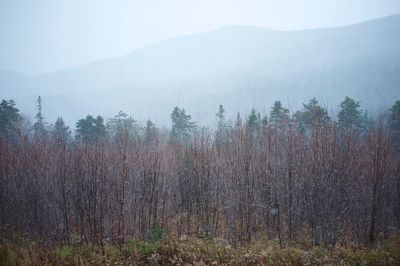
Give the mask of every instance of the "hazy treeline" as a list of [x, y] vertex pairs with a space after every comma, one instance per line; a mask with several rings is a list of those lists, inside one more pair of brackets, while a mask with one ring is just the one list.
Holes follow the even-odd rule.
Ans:
[[22, 118], [14, 102], [4, 100], [0, 105], [0, 226], [37, 240], [105, 242], [121, 243], [128, 237], [147, 238], [150, 230], [159, 227], [175, 235], [190, 234], [205, 234], [226, 239], [234, 244], [245, 243], [261, 237], [279, 239], [280, 244], [309, 238], [316, 244], [332, 245], [341, 241], [354, 241], [358, 243], [373, 243], [378, 236], [388, 236], [400, 230], [400, 100], [386, 113], [369, 119], [356, 101], [346, 98], [341, 104], [337, 119], [331, 118], [315, 99], [310, 100], [303, 109], [291, 115], [277, 100], [268, 115], [262, 115], [253, 110], [249, 116], [241, 118], [239, 113], [232, 123], [226, 119], [222, 105], [217, 112], [218, 126], [213, 130], [197, 125], [183, 109], [175, 108], [171, 114], [172, 130], [158, 128], [150, 120], [141, 126], [122, 112], [106, 123], [102, 117], [87, 116], [77, 122], [74, 136], [60, 117], [53, 126], [47, 126], [42, 115], [42, 102], [38, 98], [38, 112], [32, 126]]

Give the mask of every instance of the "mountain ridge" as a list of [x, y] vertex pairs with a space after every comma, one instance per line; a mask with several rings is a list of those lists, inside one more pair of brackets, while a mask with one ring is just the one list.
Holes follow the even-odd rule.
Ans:
[[[224, 103], [230, 109], [237, 107], [237, 94], [242, 94], [243, 103], [237, 111], [246, 112], [252, 107], [264, 109], [274, 100], [281, 99], [295, 95], [300, 99], [313, 96], [336, 102], [346, 94], [359, 99], [368, 107], [374, 106], [373, 100], [384, 92], [383, 99], [376, 105], [387, 106], [392, 99], [400, 96], [400, 70], [400, 14], [346, 26], [298, 31], [280, 31], [250, 26], [227, 26], [208, 32], [173, 38], [137, 49], [124, 56], [99, 60], [77, 67], [39, 75], [29, 76], [8, 72], [0, 72], [0, 89], [6, 98], [16, 98], [17, 103], [22, 100], [22, 109], [31, 115], [34, 111], [34, 97], [41, 94], [46, 104], [46, 96], [52, 101], [67, 99], [70, 105], [85, 105], [82, 96], [92, 97], [93, 103], [78, 112], [69, 120], [73, 121], [87, 113], [99, 113], [109, 117], [121, 109], [145, 119], [149, 117], [166, 124], [169, 118], [166, 114], [176, 105], [187, 107], [200, 122], [209, 122], [215, 112], [200, 107], [197, 99], [202, 99], [210, 110], [217, 108], [219, 103]], [[51, 114], [64, 115], [63, 107], [51, 102], [47, 102], [57, 110], [52, 110]], [[150, 109], [152, 102], [157, 102], [161, 107]], [[97, 107], [108, 104], [113, 105], [111, 109]], [[163, 114], [158, 118], [157, 111]], [[69, 106], [68, 110], [76, 108]], [[293, 106], [302, 106], [298, 103]], [[372, 84], [376, 87], [374, 92]]]
[[191, 34], [170, 37], [170, 38], [142, 46], [122, 55], [113, 57], [107, 57], [101, 58], [82, 64], [74, 66], [38, 74], [30, 75], [18, 70], [8, 69], [0, 69], [0, 72], [9, 72], [7, 71], [17, 72], [29, 77], [35, 77], [45, 75], [53, 74], [59, 72], [66, 71], [72, 69], [78, 68], [95, 63], [109, 60], [110, 59], [117, 59], [122, 58], [142, 49], [156, 45], [164, 43], [169, 41], [192, 36], [206, 34], [223, 30], [231, 28], [250, 28], [265, 31], [290, 33], [303, 32], [317, 31], [324, 30], [334, 30], [342, 28], [347, 28], [355, 26], [362, 25], [368, 23], [373, 23], [382, 20], [398, 20], [400, 23], [400, 14], [394, 14], [388, 16], [376, 18], [355, 23], [338, 26], [322, 27], [301, 29], [297, 30], [282, 30], [252, 25], [226, 25], [209, 31], [199, 32]]

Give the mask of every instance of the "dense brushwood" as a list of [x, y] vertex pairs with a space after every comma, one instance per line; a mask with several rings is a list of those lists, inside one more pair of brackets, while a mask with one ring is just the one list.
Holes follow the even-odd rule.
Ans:
[[186, 235], [217, 237], [236, 247], [261, 239], [277, 240], [280, 246], [308, 242], [303, 245], [320, 245], [331, 247], [340, 244], [375, 244], [377, 240], [391, 237], [400, 231], [400, 176], [399, 127], [398, 102], [385, 114], [367, 119], [358, 109], [358, 103], [345, 98], [338, 121], [334, 121], [314, 98], [293, 116], [277, 101], [268, 117], [252, 112], [248, 119], [241, 119], [239, 114], [234, 124], [225, 119], [223, 106], [218, 109], [218, 127], [214, 130], [198, 126], [183, 109], [175, 108], [172, 117], [172, 130], [158, 128], [149, 120], [144, 128], [122, 112], [106, 125], [103, 118], [90, 116], [78, 121], [75, 138], [60, 118], [49, 130], [41, 113], [42, 104], [39, 98], [37, 119], [31, 128], [19, 114], [13, 101], [2, 101], [0, 148], [0, 222], [2, 240], [8, 239], [9, 231], [43, 243], [75, 243], [98, 245], [103, 249], [112, 244], [122, 248], [128, 238], [150, 241], [166, 232], [177, 238]]

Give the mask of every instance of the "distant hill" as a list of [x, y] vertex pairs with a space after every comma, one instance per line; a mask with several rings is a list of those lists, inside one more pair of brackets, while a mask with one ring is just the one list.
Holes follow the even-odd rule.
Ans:
[[20, 73], [8, 71], [0, 71], [0, 90], [2, 98], [13, 98], [24, 112], [30, 115], [34, 114], [34, 100], [40, 93], [44, 101], [44, 112], [51, 123], [61, 114], [71, 123], [88, 114], [100, 114], [110, 117], [122, 110], [141, 120], [149, 118], [168, 125], [170, 112], [174, 106], [184, 106], [195, 119], [203, 123], [212, 123], [219, 104], [223, 104], [231, 117], [236, 112], [248, 112], [253, 106], [261, 111], [268, 111], [273, 100], [280, 99], [293, 110], [300, 107], [301, 103], [315, 96], [333, 112], [341, 100], [347, 95], [362, 101], [363, 107], [375, 111], [388, 106], [400, 97], [400, 14], [349, 26], [299, 31], [279, 31], [249, 26], [228, 26], [210, 32], [174, 38], [138, 49], [122, 57], [100, 60], [78, 67], [36, 76], [26, 76]]

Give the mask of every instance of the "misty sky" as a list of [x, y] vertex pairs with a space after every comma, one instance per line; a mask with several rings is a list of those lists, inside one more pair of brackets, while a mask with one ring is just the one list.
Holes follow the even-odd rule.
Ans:
[[171, 37], [207, 31], [227, 25], [253, 25], [282, 30], [294, 30], [323, 27], [331, 27], [355, 23], [388, 15], [400, 13], [400, 0], [230, 0], [121, 0], [117, 1], [91, 0], [0, 0], [0, 69], [10, 69], [32, 74], [49, 72], [86, 63], [101, 58], [123, 55], [139, 47]]

